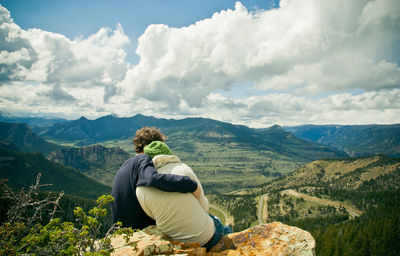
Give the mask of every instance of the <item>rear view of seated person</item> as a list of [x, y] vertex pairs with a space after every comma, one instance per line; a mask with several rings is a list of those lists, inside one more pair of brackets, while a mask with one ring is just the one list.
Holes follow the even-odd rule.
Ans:
[[141, 229], [151, 225], [155, 225], [155, 221], [146, 214], [141, 207], [136, 196], [136, 186], [142, 186], [155, 187], [164, 191], [183, 192], [191, 192], [198, 198], [201, 189], [196, 182], [185, 176], [164, 174], [159, 174], [154, 167], [152, 160], [149, 156], [143, 153], [143, 148], [147, 145], [154, 141], [162, 141], [167, 138], [157, 129], [153, 127], [144, 127], [137, 131], [133, 141], [137, 155], [130, 158], [122, 165], [115, 176], [112, 191], [112, 195], [115, 199], [111, 204], [113, 223], [122, 222], [123, 227], [130, 227], [134, 229]]
[[168, 147], [164, 142], [156, 141], [148, 145], [144, 149], [144, 153], [153, 158], [153, 162], [155, 167], [160, 174], [172, 174], [186, 176], [197, 182], [201, 189], [201, 193], [199, 199], [189, 193], [186, 194], [174, 192], [165, 192], [152, 187], [137, 186], [136, 194], [140, 204], [146, 214], [156, 221], [157, 228], [175, 240], [185, 242], [196, 242], [209, 250], [226, 234], [233, 232], [229, 227], [223, 225], [218, 218], [208, 214], [209, 206], [208, 200], [205, 196], [198, 178], [190, 167], [180, 161], [178, 157], [173, 155]]

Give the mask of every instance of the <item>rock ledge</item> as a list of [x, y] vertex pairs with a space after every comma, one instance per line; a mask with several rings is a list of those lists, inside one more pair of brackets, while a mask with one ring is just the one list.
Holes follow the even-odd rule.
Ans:
[[229, 256], [244, 255], [272, 255], [277, 256], [290, 255], [313, 256], [316, 244], [314, 239], [310, 233], [301, 229], [283, 224], [279, 222], [271, 222], [273, 223], [259, 225], [242, 231], [227, 235], [215, 246], [208, 252], [197, 243], [184, 243], [175, 241], [162, 234], [155, 226], [151, 226], [141, 231], [134, 233], [127, 244], [125, 240], [122, 236], [116, 236], [112, 238], [112, 244], [115, 250], [112, 254], [114, 256], [176, 255], [199, 256], [220, 256], [225, 255]]

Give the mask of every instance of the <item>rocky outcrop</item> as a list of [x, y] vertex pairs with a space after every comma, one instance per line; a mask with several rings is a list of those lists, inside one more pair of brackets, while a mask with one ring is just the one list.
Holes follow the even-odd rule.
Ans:
[[313, 256], [315, 247], [315, 241], [309, 232], [277, 222], [267, 224], [259, 225], [240, 232], [233, 233], [226, 236], [208, 252], [197, 243], [184, 243], [171, 240], [153, 226], [149, 227], [130, 236], [128, 242], [121, 236], [115, 236], [112, 240], [112, 244], [115, 250], [111, 255], [116, 256], [175, 255], [200, 256], [215, 256], [256, 255], [272, 255], [277, 256], [290, 255]]
[[130, 154], [119, 148], [120, 147], [109, 148], [99, 145], [94, 145], [89, 147], [77, 148], [66, 148], [54, 151], [49, 155], [48, 159], [54, 162], [73, 167], [84, 172], [86, 172], [94, 168], [107, 168], [107, 166], [111, 166], [117, 170], [118, 170], [119, 166], [130, 157]]
[[49, 155], [48, 159], [54, 162], [73, 167], [79, 170], [84, 171], [89, 171], [91, 167], [103, 167], [108, 165], [112, 165], [117, 162], [118, 167], [131, 156], [129, 154], [118, 147], [112, 148], [107, 148], [103, 146], [99, 145], [94, 145], [89, 147], [77, 148], [67, 148], [61, 149], [54, 151]]
[[99, 145], [94, 145], [89, 147], [77, 148], [66, 148], [54, 151], [48, 157], [49, 160], [67, 166], [72, 167], [83, 172], [88, 176], [101, 183], [108, 186], [112, 186], [114, 177], [120, 167], [131, 155], [118, 147], [109, 148]]

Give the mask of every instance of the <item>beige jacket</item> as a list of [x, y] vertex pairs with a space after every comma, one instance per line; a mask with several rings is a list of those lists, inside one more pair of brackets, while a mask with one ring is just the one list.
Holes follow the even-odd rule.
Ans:
[[[137, 187], [136, 194], [140, 204], [146, 214], [156, 221], [157, 228], [175, 240], [186, 242], [196, 242], [203, 245], [209, 241], [215, 232], [215, 228], [212, 218], [208, 215], [209, 203], [202, 190], [199, 201], [190, 193], [166, 192], [150, 187]], [[177, 156], [159, 155], [153, 158], [154, 165], [159, 173], [168, 174], [184, 175], [189, 177], [197, 182], [201, 186], [200, 181], [190, 167], [180, 161]]]

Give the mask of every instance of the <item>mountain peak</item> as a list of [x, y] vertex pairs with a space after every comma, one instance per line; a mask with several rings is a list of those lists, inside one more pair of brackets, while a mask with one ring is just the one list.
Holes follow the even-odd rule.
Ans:
[[283, 130], [283, 127], [277, 124], [274, 125], [269, 128], [269, 129], [273, 130], [271, 129], [278, 130]]
[[[110, 114], [102, 117], [105, 118], [103, 117], [114, 118], [119, 118], [119, 116], [117, 114], [113, 113]], [[102, 118], [101, 116], [100, 118]]]
[[76, 120], [79, 121], [88, 121], [88, 119], [86, 117], [82, 116], [78, 119]]
[[110, 115], [103, 116], [96, 119], [97, 120], [104, 120], [102, 119], [108, 120], [112, 120], [120, 118], [115, 114], [108, 114]]

